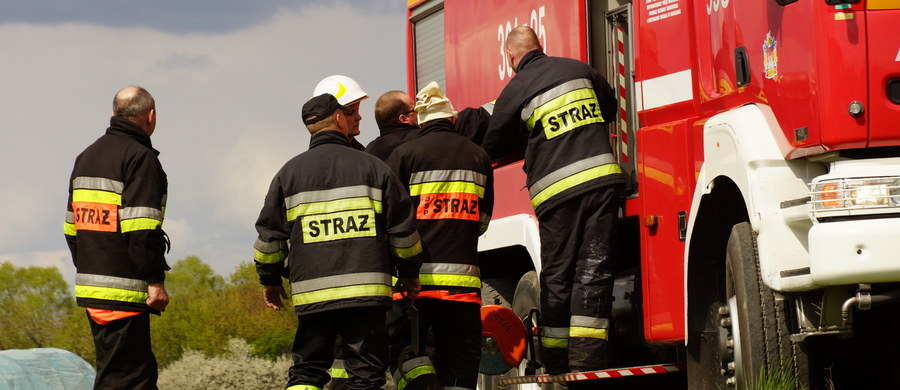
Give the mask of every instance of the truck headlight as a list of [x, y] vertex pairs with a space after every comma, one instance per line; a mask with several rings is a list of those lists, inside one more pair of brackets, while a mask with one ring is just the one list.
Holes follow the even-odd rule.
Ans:
[[878, 178], [844, 179], [829, 180], [811, 184], [811, 201], [814, 211], [826, 211], [849, 210], [870, 209], [900, 206], [900, 177], [878, 177]]

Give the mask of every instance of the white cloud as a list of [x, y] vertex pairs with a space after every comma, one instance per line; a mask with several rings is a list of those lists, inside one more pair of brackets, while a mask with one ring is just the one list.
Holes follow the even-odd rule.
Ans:
[[17, 253], [11, 261], [24, 264], [42, 254], [66, 250], [61, 228], [68, 179], [75, 156], [107, 128], [113, 93], [123, 86], [137, 84], [146, 87], [156, 98], [160, 121], [152, 140], [169, 177], [169, 200], [165, 228], [174, 240], [170, 264], [188, 255], [198, 255], [221, 273], [230, 272], [239, 262], [248, 261], [255, 234], [253, 226], [271, 177], [287, 159], [307, 148], [308, 137], [299, 120], [300, 108], [320, 79], [331, 74], [345, 74], [358, 80], [372, 97], [361, 104], [363, 144], [378, 135], [372, 113], [375, 98], [386, 90], [405, 88], [405, 10], [400, 2], [396, 13], [371, 13], [344, 5], [309, 5], [294, 10], [282, 9], [267, 23], [222, 34], [177, 34], [145, 28], [111, 28], [80, 24], [45, 26], [21, 24], [0, 24], [0, 52], [5, 54], [0, 66], [0, 118], [0, 176], [5, 180], [0, 193], [0, 215], [5, 216], [0, 228], [0, 253]]

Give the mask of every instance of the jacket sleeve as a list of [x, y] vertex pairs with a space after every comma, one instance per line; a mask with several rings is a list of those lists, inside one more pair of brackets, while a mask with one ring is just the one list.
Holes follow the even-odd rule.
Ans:
[[490, 120], [490, 114], [485, 108], [481, 107], [463, 109], [459, 113], [455, 125], [455, 131], [478, 145], [481, 145]]
[[72, 206], [73, 182], [73, 178], [70, 177], [69, 183], [68, 198], [65, 217], [63, 227], [64, 234], [68, 246], [72, 256], [73, 265], [77, 268], [78, 264], [77, 259], [77, 231], [75, 227], [75, 220]]
[[484, 233], [488, 228], [493, 213], [494, 199], [494, 192], [493, 169], [489, 159], [485, 154], [484, 169], [486, 173], [485, 189], [483, 197], [481, 200], [480, 209], [480, 223], [481, 221], [480, 229], [480, 233]]
[[604, 121], [608, 123], [616, 121], [616, 115], [618, 106], [614, 91], [606, 79], [598, 72], [592, 68], [588, 67], [592, 77], [593, 86], [599, 102], [602, 116]]
[[166, 262], [165, 255], [167, 248], [167, 242], [162, 226], [165, 207], [167, 187], [167, 177], [154, 152], [148, 151], [138, 155], [126, 165], [125, 184], [122, 196], [122, 207], [120, 211], [120, 227], [128, 246], [129, 256], [146, 282], [151, 283], [162, 282], [165, 278], [165, 271], [170, 269]]
[[517, 96], [515, 78], [502, 92], [496, 101], [493, 112], [489, 117], [488, 125], [484, 135], [482, 146], [488, 154], [492, 160], [498, 160], [516, 150], [525, 134], [519, 133], [523, 126], [521, 122], [518, 102], [522, 97]]
[[[423, 252], [421, 239], [415, 227], [415, 215], [414, 206], [403, 183], [393, 172], [387, 171], [384, 180], [384, 200], [385, 230], [387, 234], [392, 261], [400, 278], [417, 278], [422, 261]], [[402, 159], [397, 153], [393, 153], [388, 160], [391, 168], [402, 175], [404, 174]]]
[[285, 260], [288, 255], [288, 243], [290, 235], [290, 227], [287, 218], [286, 209], [284, 203], [284, 195], [279, 177], [277, 174], [271, 183], [262, 208], [256, 223], [256, 229], [258, 233], [258, 237], [254, 245], [253, 256], [257, 271], [262, 285], [269, 286], [281, 285], [281, 276], [285, 266]]

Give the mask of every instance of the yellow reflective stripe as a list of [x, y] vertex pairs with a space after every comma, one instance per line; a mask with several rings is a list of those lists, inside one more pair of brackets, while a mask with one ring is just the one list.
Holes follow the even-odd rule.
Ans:
[[483, 197], [485, 191], [484, 187], [470, 182], [431, 182], [427, 183], [416, 184], [410, 185], [410, 196], [418, 196], [423, 194], [446, 193], [465, 193], [478, 195], [479, 197]]
[[606, 340], [608, 336], [608, 332], [607, 329], [603, 329], [583, 327], [570, 327], [569, 334], [570, 337], [593, 338]]
[[75, 294], [76, 298], [87, 298], [109, 300], [137, 303], [145, 303], [149, 296], [148, 292], [140, 292], [116, 288], [79, 285], [75, 285]]
[[535, 209], [541, 204], [552, 197], [566, 190], [591, 180], [599, 178], [610, 174], [623, 173], [618, 164], [608, 164], [588, 169], [567, 177], [550, 185], [532, 198], [532, 204]]
[[298, 217], [315, 214], [320, 214], [344, 211], [364, 209], [370, 209], [378, 213], [382, 213], [382, 202], [366, 197], [351, 198], [338, 200], [309, 203], [302, 203], [294, 207], [287, 210], [287, 219], [290, 221]]
[[595, 92], [592, 88], [583, 88], [566, 93], [535, 109], [526, 122], [529, 130], [533, 130], [539, 120], [547, 139], [551, 139], [575, 129], [590, 124], [604, 122]]
[[295, 294], [292, 297], [292, 301], [295, 306], [303, 305], [335, 300], [363, 297], [392, 297], [392, 291], [391, 286], [380, 284], [375, 284], [371, 285], [362, 285], [341, 287], [319, 290], [305, 293]]
[[74, 224], [68, 222], [64, 222], [64, 234], [70, 236], [75, 236], [77, 235], [77, 231]]
[[272, 253], [264, 253], [254, 248], [254, 260], [261, 263], [275, 263], [284, 260], [287, 256], [287, 251], [280, 251]]
[[122, 233], [125, 233], [140, 230], [155, 230], [161, 226], [161, 221], [149, 218], [137, 218], [133, 219], [123, 220], [120, 223]]
[[394, 256], [399, 258], [406, 259], [416, 256], [422, 252], [422, 247], [421, 240], [420, 240], [410, 247], [404, 248], [393, 247], [389, 250]]
[[89, 202], [98, 203], [113, 204], [121, 206], [122, 202], [122, 195], [110, 192], [97, 190], [79, 189], [74, 189], [72, 195], [72, 202]]
[[287, 387], [287, 389], [285, 390], [322, 390], [322, 388], [311, 385], [292, 385], [294, 386]]
[[397, 384], [397, 390], [402, 390], [411, 382], [420, 376], [431, 374], [435, 374], [436, 372], [433, 366], [427, 365], [419, 366], [410, 371], [404, 375], [401, 376]]
[[349, 378], [348, 374], [345, 369], [330, 368], [331, 371], [330, 376], [334, 379], [347, 379]]
[[558, 338], [542, 337], [542, 345], [546, 348], [568, 348], [568, 338]]
[[420, 273], [419, 278], [422, 285], [447, 286], [462, 287], [481, 288], [481, 283], [480, 278], [476, 276], [460, 275], [436, 274], [424, 274]]

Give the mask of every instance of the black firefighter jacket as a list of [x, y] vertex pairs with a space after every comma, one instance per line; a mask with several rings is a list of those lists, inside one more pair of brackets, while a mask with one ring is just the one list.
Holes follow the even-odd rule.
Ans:
[[164, 257], [167, 247], [167, 239], [161, 229], [167, 196], [167, 178], [157, 157], [159, 152], [152, 148], [150, 137], [143, 129], [121, 117], [112, 117], [106, 133], [81, 153], [76, 159], [71, 176], [64, 232], [76, 267], [75, 296], [79, 306], [103, 309], [159, 313], [146, 305], [149, 284], [163, 281], [168, 267]]
[[298, 314], [308, 314], [341, 308], [390, 305], [392, 292], [392, 276], [415, 278], [419, 270], [422, 245], [414, 224], [414, 213], [409, 198], [400, 182], [385, 163], [375, 157], [352, 148], [344, 136], [337, 132], [326, 130], [317, 133], [311, 138], [309, 150], [289, 160], [278, 172], [272, 181], [256, 224], [259, 235], [254, 247], [254, 258], [262, 285], [280, 285], [285, 260], [288, 267], [292, 302]]
[[612, 89], [604, 78], [587, 64], [573, 59], [547, 56], [538, 49], [525, 54], [515, 74], [496, 101], [483, 146], [493, 159], [500, 158], [520, 144], [520, 140], [527, 139], [525, 154], [525, 168], [532, 205], [539, 217], [543, 212], [564, 201], [599, 187], [624, 182], [624, 177], [609, 144], [609, 137], [605, 124], [615, 118], [616, 105]]
[[447, 299], [444, 295], [429, 296], [429, 291], [448, 291], [452, 293], [476, 293], [475, 300], [480, 289], [480, 272], [477, 254], [477, 239], [487, 228], [493, 208], [493, 174], [489, 156], [478, 146], [456, 132], [452, 123], [446, 119], [437, 119], [425, 123], [418, 136], [398, 147], [388, 159], [388, 165], [398, 173], [402, 182], [407, 186], [416, 209], [417, 227], [422, 237], [425, 254], [420, 276], [423, 291], [420, 297], [427, 297]]

